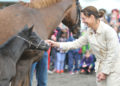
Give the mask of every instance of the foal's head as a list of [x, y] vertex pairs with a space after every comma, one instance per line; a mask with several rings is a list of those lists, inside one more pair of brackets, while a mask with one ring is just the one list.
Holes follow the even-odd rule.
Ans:
[[32, 49], [44, 50], [48, 50], [49, 47], [48, 44], [44, 43], [46, 42], [40, 38], [37, 34], [38, 33], [33, 32], [33, 27], [32, 25], [29, 29], [28, 27], [27, 24], [22, 31], [18, 33], [18, 36], [17, 37], [22, 40], [25, 41], [29, 48]]

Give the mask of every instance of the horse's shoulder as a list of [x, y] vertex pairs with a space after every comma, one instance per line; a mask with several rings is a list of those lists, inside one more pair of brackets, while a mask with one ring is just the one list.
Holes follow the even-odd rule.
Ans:
[[20, 14], [18, 15], [23, 15], [23, 16], [27, 15], [26, 18], [28, 15], [32, 15], [30, 14], [34, 12], [34, 9], [27, 7], [24, 6], [19, 4], [13, 4], [15, 5], [10, 5], [10, 6], [3, 8], [5, 9], [0, 10], [0, 13], [5, 14], [11, 15], [9, 14], [13, 15]]

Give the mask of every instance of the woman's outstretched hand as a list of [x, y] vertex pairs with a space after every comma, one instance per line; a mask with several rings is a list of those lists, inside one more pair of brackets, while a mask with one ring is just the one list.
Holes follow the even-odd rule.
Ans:
[[50, 45], [50, 46], [55, 47], [60, 47], [60, 44], [57, 42], [50, 40], [46, 40], [44, 41]]

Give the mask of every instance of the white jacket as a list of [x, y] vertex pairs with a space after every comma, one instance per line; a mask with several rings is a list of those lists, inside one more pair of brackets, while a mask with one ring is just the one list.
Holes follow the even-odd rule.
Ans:
[[96, 57], [96, 64], [95, 71], [98, 72], [102, 72], [106, 74], [110, 74], [110, 72], [115, 72], [115, 71], [120, 73], [120, 46], [117, 34], [113, 28], [112, 28], [108, 25], [101, 21], [100, 22], [99, 26], [96, 32], [96, 35], [95, 32], [90, 28], [88, 28], [86, 34], [73, 42], [60, 43], [60, 47], [64, 50], [67, 50], [79, 48], [88, 43], [90, 44], [90, 49], [91, 47], [92, 52]]

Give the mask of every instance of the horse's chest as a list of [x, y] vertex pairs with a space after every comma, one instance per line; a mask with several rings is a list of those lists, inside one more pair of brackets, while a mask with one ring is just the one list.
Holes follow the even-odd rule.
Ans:
[[7, 79], [8, 80], [12, 78], [15, 74], [16, 70], [15, 71], [15, 66], [12, 61], [4, 57], [6, 59], [4, 59], [0, 57], [0, 80]]

